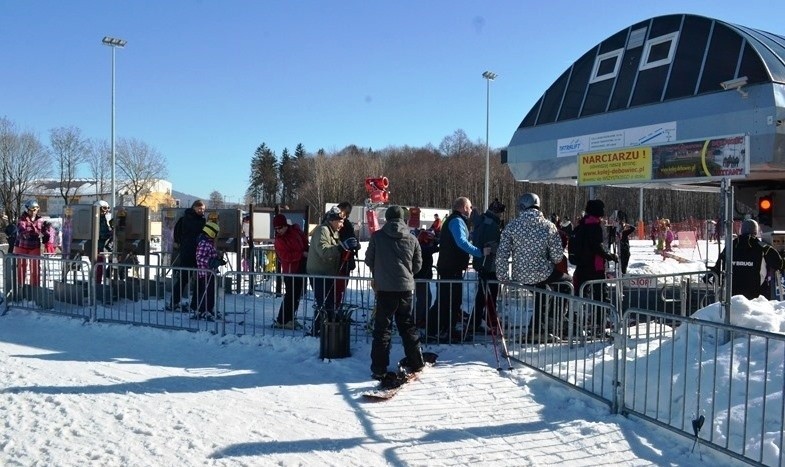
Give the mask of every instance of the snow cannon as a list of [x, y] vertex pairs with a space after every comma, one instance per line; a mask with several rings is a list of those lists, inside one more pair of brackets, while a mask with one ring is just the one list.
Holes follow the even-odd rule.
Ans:
[[378, 177], [374, 178], [365, 178], [365, 187], [371, 203], [387, 203], [389, 199], [389, 193], [387, 189], [389, 185], [389, 181], [387, 177]]

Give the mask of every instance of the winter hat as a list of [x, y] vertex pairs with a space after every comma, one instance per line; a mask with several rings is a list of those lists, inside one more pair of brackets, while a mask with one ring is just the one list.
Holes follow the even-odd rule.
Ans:
[[586, 214], [591, 215], [597, 217], [604, 217], [604, 204], [600, 199], [596, 199], [587, 201], [585, 210]]
[[219, 228], [218, 224], [217, 224], [213, 222], [207, 222], [203, 228], [203, 232], [209, 237], [215, 239], [218, 234], [220, 229]]
[[751, 219], [747, 219], [742, 222], [741, 226], [741, 230], [740, 232], [742, 236], [748, 234], [753, 236], [757, 236], [758, 232], [758, 224], [755, 220]]
[[329, 221], [341, 220], [342, 218], [340, 210], [336, 207], [334, 207], [329, 210], [326, 214], [326, 220]]
[[400, 206], [394, 205], [388, 208], [385, 213], [385, 217], [388, 222], [397, 219], [403, 219], [404, 213], [403, 209]]
[[505, 205], [501, 203], [498, 199], [499, 198], [494, 198], [493, 202], [489, 205], [488, 210], [496, 214], [502, 214], [505, 210]]
[[273, 219], [273, 227], [276, 228], [283, 227], [288, 225], [286, 217], [282, 214], [277, 214]]

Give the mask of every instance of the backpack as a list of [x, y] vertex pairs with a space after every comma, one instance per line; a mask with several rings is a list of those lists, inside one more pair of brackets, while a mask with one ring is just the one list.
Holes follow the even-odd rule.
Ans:
[[572, 230], [569, 235], [568, 248], [568, 259], [571, 264], [575, 266], [582, 265], [583, 264], [582, 260], [585, 255], [583, 251], [583, 226], [580, 224]]
[[491, 255], [483, 258], [472, 257], [473, 267], [477, 270], [481, 270], [487, 272], [495, 272], [495, 260], [496, 250], [501, 234], [501, 229], [494, 219], [483, 214], [474, 228], [471, 235], [471, 240], [473, 245], [481, 249], [487, 246], [492, 247]]

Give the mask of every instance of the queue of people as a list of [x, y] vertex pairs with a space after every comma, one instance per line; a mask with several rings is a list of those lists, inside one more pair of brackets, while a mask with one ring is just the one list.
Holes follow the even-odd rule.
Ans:
[[[409, 228], [406, 208], [390, 205], [385, 214], [386, 224], [371, 236], [364, 260], [372, 275], [376, 295], [371, 370], [374, 375], [384, 374], [389, 363], [390, 332], [393, 321], [402, 336], [407, 360], [416, 370], [422, 362], [419, 328], [424, 328], [424, 336], [445, 342], [469, 340], [475, 332], [495, 333], [502, 327], [496, 309], [500, 283], [517, 283], [539, 289], [563, 291], [562, 287], [571, 284], [573, 292], [600, 301], [610, 300], [599, 281], [608, 277], [608, 263], [618, 263], [617, 270], [626, 275], [630, 257], [630, 237], [636, 232], [623, 211], [616, 211], [607, 220], [604, 203], [598, 199], [589, 199], [577, 224], [554, 213], [546, 217], [537, 193], [523, 193], [517, 200], [517, 214], [505, 225], [502, 219], [506, 207], [496, 198], [482, 215], [465, 196], [456, 199], [444, 220], [437, 213], [430, 228]], [[312, 334], [318, 337], [324, 321], [333, 321], [342, 304], [348, 278], [356, 266], [360, 245], [353, 225], [348, 219], [353, 207], [345, 201], [327, 211], [310, 236], [283, 214], [276, 214], [271, 222], [275, 230], [274, 249], [280, 262], [285, 292], [273, 326], [282, 329], [302, 329], [296, 315], [308, 280], [314, 292], [315, 316]], [[218, 225], [205, 219], [205, 204], [197, 199], [174, 227], [174, 239], [179, 248], [173, 265], [197, 272], [175, 270], [173, 291], [166, 304], [167, 310], [188, 309], [201, 319], [216, 319], [214, 275], [206, 272], [226, 263], [214, 245], [219, 232]], [[760, 295], [769, 298], [774, 271], [785, 271], [785, 262], [778, 252], [759, 238], [759, 227], [753, 219], [742, 221], [740, 234], [730, 246], [734, 257], [732, 292], [752, 299]], [[4, 231], [13, 242], [13, 253], [24, 256], [17, 261], [16, 271], [18, 283], [40, 284], [40, 263], [28, 257], [52, 251], [53, 226], [41, 218], [37, 201], [27, 201], [20, 219]], [[529, 342], [552, 342], [564, 331], [551, 326], [554, 309], [537, 294], [534, 301], [534, 312], [528, 327]], [[99, 254], [111, 249], [112, 228], [108, 219], [110, 206], [100, 200]], [[471, 264], [478, 277], [473, 309], [463, 311], [465, 275]], [[667, 218], [657, 221], [652, 240], [667, 251], [672, 249], [673, 235]], [[724, 251], [711, 271], [719, 275], [726, 269]], [[434, 267], [437, 272], [436, 295], [432, 296], [429, 282], [415, 279], [432, 279]], [[102, 282], [103, 267], [96, 257], [96, 281]], [[567, 267], [568, 258], [574, 268], [571, 276]], [[595, 284], [586, 291], [582, 287], [589, 282]], [[190, 293], [189, 303], [180, 300]], [[435, 265], [433, 255], [440, 253]]]

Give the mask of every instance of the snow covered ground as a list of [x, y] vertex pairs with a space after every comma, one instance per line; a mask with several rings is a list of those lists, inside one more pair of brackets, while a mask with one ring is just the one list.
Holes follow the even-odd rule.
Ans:
[[[385, 465], [670, 465], [732, 465], [736, 463], [704, 447], [693, 450], [691, 441], [635, 419], [610, 414], [606, 406], [524, 367], [502, 375], [496, 371], [493, 348], [485, 345], [429, 346], [440, 355], [440, 361], [388, 402], [365, 402], [359, 394], [375, 385], [369, 378], [369, 345], [362, 341], [353, 345], [351, 358], [320, 361], [318, 340], [307, 337], [270, 336], [240, 337], [95, 323], [12, 309], [0, 322], [0, 465], [106, 466], [197, 465], [237, 466], [288, 465], [380, 466]], [[706, 252], [697, 250], [678, 252], [694, 262], [682, 263], [655, 255], [649, 241], [634, 241], [630, 270], [651, 274], [702, 269]], [[747, 313], [768, 316], [768, 327], [785, 331], [785, 308], [782, 303], [750, 301]], [[392, 359], [403, 357], [399, 344], [393, 346]]]

